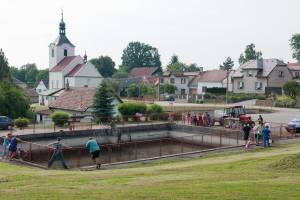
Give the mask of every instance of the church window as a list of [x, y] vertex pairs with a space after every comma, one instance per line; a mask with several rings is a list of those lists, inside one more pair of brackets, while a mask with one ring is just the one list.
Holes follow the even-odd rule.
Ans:
[[67, 49], [64, 49], [64, 56], [67, 56], [68, 54]]
[[51, 56], [54, 57], [54, 49], [52, 47]]

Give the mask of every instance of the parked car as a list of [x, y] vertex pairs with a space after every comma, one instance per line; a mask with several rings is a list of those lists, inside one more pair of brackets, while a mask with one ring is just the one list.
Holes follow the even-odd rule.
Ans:
[[300, 133], [300, 117], [296, 117], [287, 124], [286, 129], [288, 132], [296, 133]]
[[10, 118], [6, 116], [0, 116], [0, 129], [2, 129], [11, 130], [13, 126], [13, 120]]
[[164, 100], [165, 99], [167, 101], [175, 101], [175, 97], [176, 98], [174, 94], [165, 94]]

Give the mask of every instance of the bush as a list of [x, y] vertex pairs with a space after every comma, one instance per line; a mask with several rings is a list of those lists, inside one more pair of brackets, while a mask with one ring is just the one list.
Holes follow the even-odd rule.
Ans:
[[297, 99], [296, 98], [300, 93], [300, 87], [299, 83], [293, 80], [290, 80], [286, 82], [285, 83], [283, 86], [284, 94], [289, 97], [293, 99]]
[[15, 126], [21, 129], [28, 126], [28, 125], [30, 121], [29, 119], [25, 118], [18, 118], [14, 120], [14, 124], [17, 125]]
[[54, 112], [51, 116], [51, 118], [55, 125], [60, 126], [60, 127], [65, 125], [68, 121], [69, 119], [69, 115], [67, 113], [63, 112]]
[[206, 93], [217, 94], [224, 94], [222, 95], [226, 94], [226, 88], [222, 88], [215, 87], [211, 88], [207, 88], [206, 90]]
[[131, 116], [130, 117], [136, 114], [137, 113], [145, 114], [147, 109], [147, 108], [146, 104], [142, 103], [126, 102], [127, 103], [123, 103], [118, 106], [118, 109], [120, 113], [121, 113], [123, 117], [127, 117]]
[[204, 99], [216, 99], [217, 98], [216, 95], [209, 93], [205, 93], [204, 95]]
[[277, 99], [275, 103], [275, 106], [278, 107], [282, 107], [293, 108], [295, 107], [297, 102], [293, 98], [286, 96], [279, 96], [281, 97], [277, 97]]

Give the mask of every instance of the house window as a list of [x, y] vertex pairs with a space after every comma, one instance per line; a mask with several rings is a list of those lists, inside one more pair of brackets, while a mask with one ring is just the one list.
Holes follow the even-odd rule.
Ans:
[[67, 49], [64, 49], [64, 56], [67, 56], [68, 54]]
[[255, 89], [258, 90], [262, 90], [262, 82], [255, 82]]
[[40, 89], [38, 89], [38, 92], [41, 93], [43, 91]]
[[238, 83], [238, 89], [242, 90], [243, 88], [244, 90], [244, 82], [240, 81]]
[[280, 78], [284, 77], [284, 71], [279, 71], [278, 77], [282, 77]]
[[160, 80], [160, 83], [164, 83], [164, 79], [162, 77]]
[[181, 84], [185, 84], [186, 83], [186, 79], [185, 78], [181, 78]]
[[205, 86], [202, 87], [202, 92], [205, 93], [207, 89], [207, 87]]
[[174, 78], [170, 78], [170, 83], [174, 84], [175, 83], [175, 79]]
[[54, 57], [54, 49], [52, 47], [51, 56]]
[[247, 75], [248, 77], [252, 77], [253, 75], [251, 70], [249, 70], [248, 72], [247, 70]]
[[300, 77], [300, 72], [296, 71], [298, 72], [295, 72], [295, 77], [298, 78]]
[[185, 89], [181, 89], [181, 95], [185, 95], [186, 94], [185, 90], [186, 91]]

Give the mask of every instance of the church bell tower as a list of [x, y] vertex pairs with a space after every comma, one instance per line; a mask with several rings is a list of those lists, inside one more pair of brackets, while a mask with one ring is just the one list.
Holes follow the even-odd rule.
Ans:
[[69, 40], [66, 36], [66, 25], [63, 18], [63, 11], [61, 14], [61, 20], [59, 24], [59, 35], [56, 40], [49, 45], [49, 72], [55, 66], [62, 60], [66, 57], [69, 56], [74, 56], [75, 54], [75, 47]]

